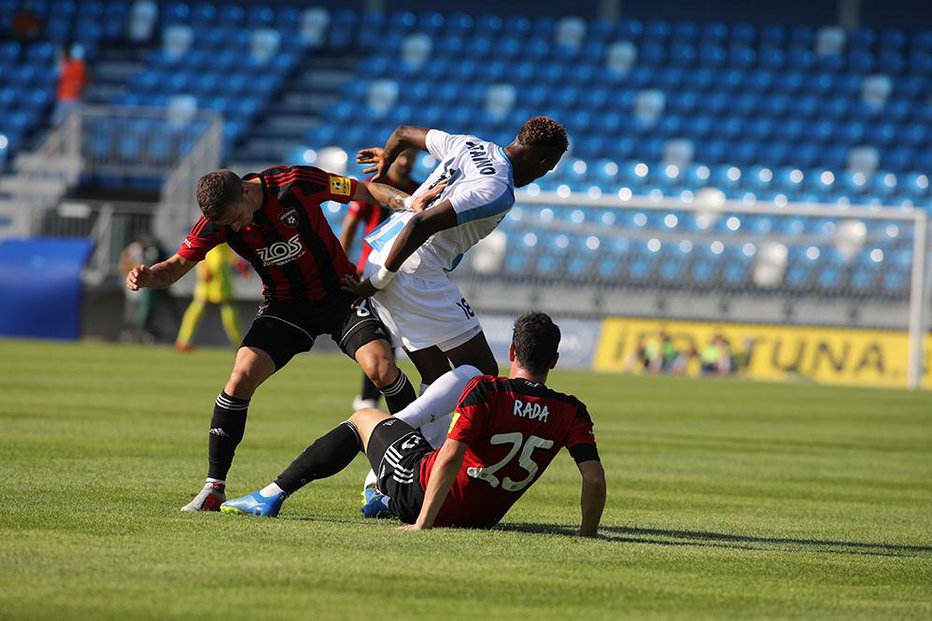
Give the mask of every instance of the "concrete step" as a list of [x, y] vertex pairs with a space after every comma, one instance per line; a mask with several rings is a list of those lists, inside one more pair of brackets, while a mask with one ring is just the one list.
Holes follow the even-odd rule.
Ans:
[[57, 156], [53, 157], [33, 152], [25, 152], [17, 155], [14, 161], [14, 170], [26, 174], [34, 171], [44, 174], [66, 176], [77, 176], [82, 171], [82, 157]]
[[127, 81], [136, 74], [145, 69], [146, 65], [142, 62], [131, 60], [104, 60], [95, 64], [93, 76], [95, 81], [99, 80], [108, 82]]
[[112, 102], [114, 98], [119, 97], [126, 94], [128, 87], [124, 84], [113, 84], [93, 83], [88, 85], [84, 93], [86, 101], [90, 103], [108, 103]]
[[314, 69], [312, 68], [296, 77], [289, 86], [293, 89], [297, 89], [309, 91], [321, 91], [331, 89], [337, 89], [354, 77], [355, 73], [352, 71], [340, 69]]
[[68, 184], [63, 180], [50, 177], [39, 180], [29, 177], [15, 175], [0, 178], [0, 191], [9, 192], [19, 197], [33, 197], [37, 198], [42, 197], [56, 197], [60, 196], [67, 190]]
[[272, 137], [258, 136], [248, 142], [245, 146], [237, 148], [231, 158], [240, 161], [252, 161], [273, 162], [279, 165], [291, 152], [305, 143], [300, 138], [271, 136]]
[[326, 93], [293, 90], [285, 93], [275, 106], [274, 110], [280, 107], [313, 111], [320, 111], [339, 101], [340, 97], [338, 93]]

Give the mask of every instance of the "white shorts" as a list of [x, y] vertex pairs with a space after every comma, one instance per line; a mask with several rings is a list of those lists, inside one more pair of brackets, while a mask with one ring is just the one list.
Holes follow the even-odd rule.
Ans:
[[370, 298], [377, 313], [392, 335], [395, 345], [401, 344], [407, 351], [416, 351], [437, 345], [443, 351], [448, 351], [463, 344], [481, 332], [482, 328], [476, 315], [456, 285], [445, 275], [426, 280], [405, 272], [399, 272], [387, 287]]

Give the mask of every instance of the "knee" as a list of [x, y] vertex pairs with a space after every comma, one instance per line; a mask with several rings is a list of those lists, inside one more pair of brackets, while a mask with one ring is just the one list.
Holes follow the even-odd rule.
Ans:
[[377, 387], [382, 388], [391, 384], [397, 380], [398, 374], [400, 372], [394, 362], [390, 359], [374, 359], [363, 365], [363, 370], [369, 378]]
[[394, 382], [397, 378], [399, 371], [390, 353], [386, 347], [386, 351], [379, 350], [375, 352], [368, 353], [368, 355], [358, 357], [358, 361], [363, 371], [376, 386], [380, 388], [389, 385]]
[[244, 366], [237, 365], [232, 372], [226, 387], [226, 392], [232, 396], [243, 399], [251, 398], [259, 384], [256, 374], [248, 366]]

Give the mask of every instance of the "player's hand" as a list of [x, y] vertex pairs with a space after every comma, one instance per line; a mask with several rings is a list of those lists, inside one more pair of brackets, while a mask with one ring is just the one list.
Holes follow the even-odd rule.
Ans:
[[384, 158], [384, 149], [381, 147], [362, 148], [357, 154], [356, 159], [357, 164], [374, 164], [374, 165], [364, 169], [362, 174], [377, 173], [374, 179], [380, 178], [387, 172], [389, 167]]
[[415, 197], [411, 205], [411, 210], [416, 213], [424, 211], [443, 191], [447, 185], [447, 181], [446, 179], [432, 188], [420, 195]]
[[421, 530], [425, 530], [427, 529], [416, 524], [405, 524], [395, 528], [398, 530], [412, 531]]
[[354, 275], [349, 274], [343, 277], [341, 289], [346, 292], [352, 294], [355, 298], [350, 307], [355, 309], [366, 299], [375, 294], [378, 290], [373, 286], [368, 278], [360, 279]]
[[149, 287], [152, 283], [153, 275], [149, 267], [141, 264], [136, 266], [129, 270], [126, 277], [126, 288], [132, 291], [137, 291], [141, 288]]

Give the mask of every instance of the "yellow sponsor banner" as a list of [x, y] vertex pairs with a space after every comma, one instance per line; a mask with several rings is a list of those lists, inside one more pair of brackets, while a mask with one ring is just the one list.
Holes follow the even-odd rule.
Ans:
[[[826, 384], [849, 384], [891, 387], [907, 387], [908, 333], [902, 331], [771, 325], [609, 318], [604, 321], [594, 364], [595, 370], [641, 372], [657, 371], [695, 375], [705, 372], [736, 375], [762, 380], [807, 379]], [[932, 387], [932, 336], [926, 335], [923, 387]]]

